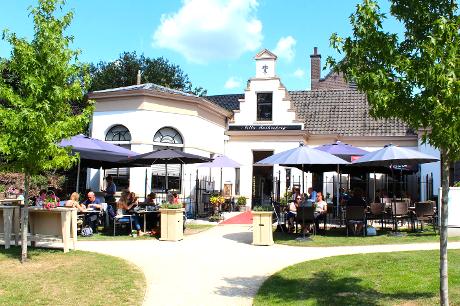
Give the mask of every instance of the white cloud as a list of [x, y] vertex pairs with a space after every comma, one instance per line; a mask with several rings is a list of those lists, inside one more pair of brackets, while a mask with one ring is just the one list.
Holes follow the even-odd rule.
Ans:
[[257, 0], [184, 0], [183, 5], [178, 11], [172, 14], [163, 14], [160, 25], [154, 32], [152, 45], [156, 47], [170, 49], [182, 54], [186, 59], [192, 62], [203, 63], [216, 59], [237, 58], [245, 52], [259, 50], [263, 38], [262, 33], [262, 23], [256, 16], [258, 4]]
[[225, 82], [224, 87], [227, 89], [232, 89], [241, 87], [242, 82], [241, 79], [237, 78], [236, 78], [232, 76]]
[[299, 68], [295, 70], [292, 74], [293, 77], [294, 75], [294, 77], [302, 79], [305, 75], [305, 71], [302, 69]]
[[296, 41], [292, 36], [289, 36], [285, 37], [281, 37], [276, 46], [276, 47], [273, 52], [275, 54], [280, 58], [282, 58], [290, 62], [294, 59], [295, 55], [295, 49]]

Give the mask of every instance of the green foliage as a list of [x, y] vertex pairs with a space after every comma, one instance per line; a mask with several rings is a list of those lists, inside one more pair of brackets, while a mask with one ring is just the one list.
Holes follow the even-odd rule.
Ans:
[[137, 74], [140, 69], [142, 75], [141, 79], [142, 83], [153, 83], [170, 88], [192, 93], [196, 95], [206, 95], [207, 91], [200, 87], [193, 87], [189, 79], [188, 75], [184, 73], [180, 67], [171, 63], [167, 59], [160, 57], [151, 59], [143, 55], [139, 56], [134, 52], [125, 52], [120, 55], [118, 59], [111, 62], [100, 62], [96, 65], [91, 65], [91, 74], [93, 79], [90, 90], [92, 91], [119, 87], [135, 85], [137, 81]]
[[213, 215], [208, 218], [208, 221], [211, 222], [218, 222], [222, 219], [221, 216], [220, 216], [216, 214], [217, 215]]
[[374, 0], [364, 0], [350, 18], [353, 31], [353, 37], [342, 38], [334, 33], [331, 38], [331, 45], [346, 57], [339, 63], [329, 57], [327, 61], [337, 72], [343, 72], [346, 78], [356, 84], [358, 88], [366, 93], [371, 107], [372, 115], [378, 118], [400, 118], [416, 131], [422, 129], [424, 133], [424, 140], [443, 151], [451, 161], [460, 158], [460, 82], [458, 75], [460, 68], [460, 20], [457, 1], [445, 0], [428, 0], [424, 1], [412, 0], [403, 1], [397, 0], [391, 1], [390, 13], [404, 26], [404, 36], [384, 31], [383, 23], [386, 18]]
[[5, 186], [0, 184], [0, 193], [2, 193], [6, 191], [6, 187]]
[[59, 148], [57, 144], [60, 140], [80, 133], [89, 121], [93, 110], [92, 106], [86, 107], [80, 115], [72, 115], [71, 101], [77, 101], [82, 99], [89, 83], [89, 70], [77, 61], [78, 52], [68, 48], [74, 39], [69, 36], [64, 36], [64, 32], [70, 24], [73, 14], [70, 12], [56, 17], [56, 7], [62, 5], [64, 1], [40, 0], [37, 7], [30, 9], [34, 20], [34, 38], [30, 42], [5, 29], [3, 37], [12, 47], [11, 59], [0, 61], [0, 71], [4, 71], [7, 64], [8, 70], [14, 73], [14, 83], [9, 79], [0, 78], [0, 152], [8, 167], [29, 174], [37, 174], [45, 170], [60, 168], [69, 168], [76, 160], [76, 156], [69, 156], [68, 149]]
[[273, 207], [268, 205], [257, 205], [259, 206], [254, 206], [253, 211], [273, 211]]
[[222, 196], [218, 194], [213, 194], [210, 198], [210, 203], [215, 206], [219, 206], [223, 204], [225, 202], [225, 198]]
[[48, 186], [48, 180], [46, 176], [40, 175], [32, 175], [30, 179], [30, 188], [33, 189], [38, 189], [38, 190], [42, 189], [46, 189]]
[[237, 205], [246, 205], [247, 199], [247, 197], [243, 196], [239, 196], [237, 199]]
[[460, 187], [460, 181], [456, 181], [458, 182], [455, 182], [453, 186], [456, 187]]
[[163, 203], [162, 205], [161, 203], [161, 208], [166, 209], [179, 209], [183, 208], [182, 204], [175, 204], [167, 203]]

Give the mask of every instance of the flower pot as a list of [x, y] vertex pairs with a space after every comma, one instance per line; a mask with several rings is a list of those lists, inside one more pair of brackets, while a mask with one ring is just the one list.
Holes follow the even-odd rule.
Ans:
[[183, 239], [183, 216], [184, 208], [178, 209], [160, 209], [161, 219], [161, 235], [160, 240], [167, 241], [178, 241]]
[[252, 211], [253, 219], [253, 245], [264, 245], [266, 246], [274, 244], [273, 237], [272, 218], [273, 212], [271, 211]]

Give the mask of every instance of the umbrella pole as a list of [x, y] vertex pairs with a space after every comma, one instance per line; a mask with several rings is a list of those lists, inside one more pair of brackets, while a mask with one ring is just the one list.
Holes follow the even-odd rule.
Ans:
[[79, 191], [79, 183], [80, 175], [81, 159], [80, 157], [78, 158], [77, 173], [76, 189], [77, 194]]
[[222, 186], [223, 188], [222, 178], [223, 180], [222, 168], [220, 168], [220, 194], [223, 195], [223, 191]]
[[[336, 216], [339, 216], [339, 191], [339, 185], [337, 181], [336, 188]], [[337, 175], [339, 182], [340, 180], [340, 167], [341, 166], [337, 165]]]
[[305, 192], [305, 188], [304, 179], [304, 164], [302, 164], [302, 196]]
[[145, 177], [144, 192], [144, 201], [147, 202], [147, 176], [148, 178], [147, 173], [147, 168], [145, 171]]
[[169, 188], [168, 187], [168, 171], [167, 164], [165, 164], [165, 192], [167, 193]]
[[376, 196], [376, 174], [374, 170], [373, 177], [373, 198], [372, 202], [375, 202]]

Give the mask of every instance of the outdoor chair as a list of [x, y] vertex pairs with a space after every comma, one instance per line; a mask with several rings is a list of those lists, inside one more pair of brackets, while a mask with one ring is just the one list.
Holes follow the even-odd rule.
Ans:
[[361, 206], [346, 206], [346, 214], [345, 218], [347, 238], [349, 235], [349, 229], [350, 225], [353, 225], [353, 229], [358, 225], [362, 225], [363, 236], [366, 236], [367, 232], [366, 208]]
[[131, 233], [133, 229], [132, 224], [132, 215], [128, 215], [118, 214], [113, 218], [113, 236], [117, 235], [116, 234], [116, 229], [117, 225], [120, 226], [121, 226], [124, 224], [129, 224], [130, 228], [130, 233]]
[[378, 220], [380, 223], [381, 228], [383, 228], [386, 224], [387, 219], [388, 221], [389, 216], [385, 208], [385, 203], [371, 203], [370, 206], [370, 210], [367, 216], [367, 220]]
[[401, 221], [402, 226], [404, 222], [404, 220], [408, 221], [410, 219], [409, 212], [409, 204], [405, 201], [396, 201], [392, 203], [391, 210], [393, 225], [396, 232], [398, 228], [398, 222]]
[[305, 230], [305, 226], [308, 225], [312, 225], [311, 228], [313, 228], [313, 235], [316, 235], [315, 218], [314, 212], [314, 208], [312, 207], [299, 207], [297, 210], [297, 214], [295, 218], [295, 224], [296, 234], [298, 225], [301, 225], [302, 230]]
[[412, 221], [413, 221], [413, 228], [415, 228], [415, 223], [416, 223], [420, 222], [421, 226], [421, 230], [423, 231], [423, 228], [424, 222], [431, 222], [433, 227], [434, 232], [436, 233], [436, 228], [435, 215], [434, 208], [432, 202], [416, 202], [415, 205], [415, 210]]

